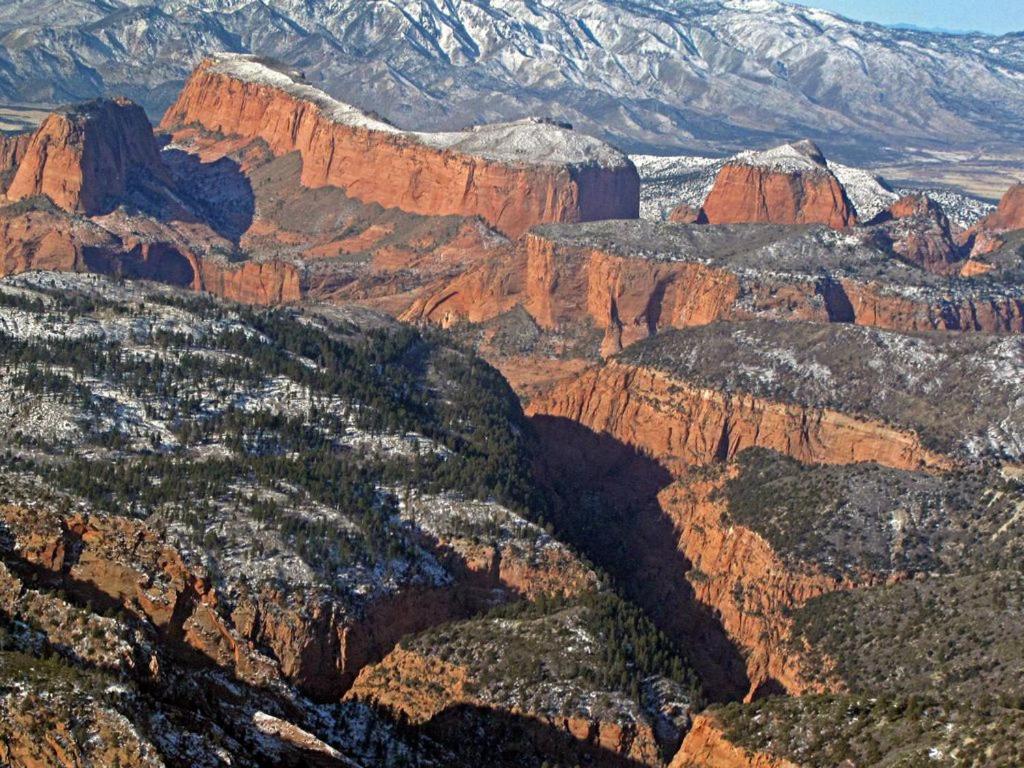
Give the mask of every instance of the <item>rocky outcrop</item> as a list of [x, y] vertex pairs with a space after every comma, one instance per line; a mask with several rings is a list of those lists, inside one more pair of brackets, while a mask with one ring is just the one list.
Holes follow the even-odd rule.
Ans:
[[[596, 327], [603, 335], [599, 351], [607, 356], [670, 328], [685, 328], [720, 321], [764, 317], [803, 321], [851, 323], [901, 331], [945, 330], [1008, 333], [1024, 331], [1024, 291], [993, 279], [952, 283], [892, 259], [888, 247], [877, 243], [878, 230], [866, 231], [863, 238], [837, 244], [829, 230], [765, 226], [695, 227], [648, 222], [611, 222], [585, 225], [537, 227], [521, 239], [515, 252], [488, 260], [428, 289], [401, 317], [411, 321], [428, 320], [448, 328], [460, 322], [485, 323], [521, 305], [540, 328], [549, 333], [576, 333]], [[890, 221], [891, 226], [912, 220]], [[958, 263], [941, 261], [955, 269]]]
[[13, 176], [24, 157], [32, 137], [32, 133], [11, 134], [13, 135], [0, 134], [0, 194], [4, 194]]
[[1024, 229], [1024, 183], [1018, 183], [1010, 188], [1001, 199], [996, 211], [991, 214], [980, 222], [975, 229], [979, 231], [1010, 231]]
[[779, 402], [751, 395], [703, 388], [653, 368], [627, 364], [613, 360], [555, 388], [545, 397], [532, 402], [527, 412], [568, 419], [658, 458], [660, 463], [677, 473], [688, 467], [731, 459], [747, 447], [769, 448], [809, 463], [851, 463], [867, 461], [904, 469], [951, 467], [950, 459], [925, 448], [917, 435], [864, 417], [857, 417], [830, 409]]
[[880, 247], [893, 253], [900, 259], [933, 273], [944, 275], [959, 273], [965, 255], [948, 218], [940, 206], [928, 196], [921, 194], [906, 195], [895, 202], [872, 229], [871, 235]]
[[478, 216], [503, 233], [516, 237], [538, 222], [638, 217], [640, 180], [628, 158], [604, 144], [559, 125], [535, 121], [481, 127], [455, 134], [420, 134], [405, 132], [338, 102], [303, 82], [297, 73], [286, 72], [251, 57], [232, 56], [209, 59], [197, 68], [179, 97], [166, 114], [160, 127], [172, 133], [186, 126], [198, 126], [209, 132], [265, 142], [276, 156], [298, 151], [303, 158], [302, 183], [308, 187], [335, 186], [361, 201], [428, 215]]
[[13, 212], [9, 210], [0, 215], [0, 276], [35, 270], [77, 271], [84, 268], [84, 253], [92, 248], [104, 249], [116, 247], [117, 240], [98, 227], [76, 221], [62, 212], [44, 209], [24, 212]]
[[92, 101], [69, 110], [52, 113], [42, 124], [29, 141], [7, 190], [7, 197], [13, 201], [43, 195], [63, 210], [90, 215], [106, 214], [122, 199], [133, 181], [166, 183], [169, 177], [160, 159], [150, 123], [142, 109], [125, 99]]
[[[947, 293], [929, 296], [913, 291], [900, 291], [879, 282], [862, 283], [851, 279], [843, 279], [836, 283], [842, 294], [834, 297], [848, 306], [856, 324], [903, 332], [940, 330], [994, 333], [1024, 333], [1024, 297], [996, 286], [990, 291], [952, 290]], [[986, 269], [971, 270], [966, 267], [972, 262], [965, 262], [966, 276], [985, 274]]]
[[392, 597], [375, 601], [359, 611], [349, 611], [327, 596], [308, 595], [303, 599], [290, 598], [268, 590], [240, 597], [230, 618], [241, 635], [261, 647], [269, 648], [279, 663], [283, 675], [317, 700], [326, 701], [336, 700], [348, 690], [360, 670], [383, 657], [401, 637], [463, 615], [465, 610], [455, 589], [410, 589]]
[[165, 645], [185, 661], [202, 660], [232, 669], [249, 683], [263, 684], [277, 675], [270, 661], [257, 655], [223, 619], [218, 610], [219, 600], [207, 577], [189, 568], [178, 554], [141, 523], [123, 518], [73, 514], [67, 517], [35, 509], [5, 507], [0, 514], [30, 577], [49, 587], [61, 589], [86, 603], [128, 611], [152, 625]]
[[829, 169], [820, 151], [812, 142], [803, 141], [763, 152], [743, 153], [720, 170], [710, 193], [703, 206], [703, 217], [711, 224], [737, 223], [822, 224], [839, 229], [854, 225], [857, 221], [855, 212], [842, 186]]
[[670, 768], [799, 768], [796, 763], [764, 753], [750, 751], [729, 741], [721, 725], [714, 716], [705, 714], [697, 716], [679, 751], [670, 763]]
[[735, 275], [703, 264], [639, 259], [628, 259], [598, 251], [564, 249], [542, 236], [531, 234], [526, 239], [527, 269], [525, 306], [542, 327], [551, 328], [587, 318], [606, 331], [601, 352], [611, 354], [636, 341], [654, 334], [660, 327], [682, 327], [707, 323], [730, 315], [739, 293], [739, 282]]
[[669, 213], [668, 221], [672, 223], [687, 224], [706, 223], [701, 211], [699, 208], [695, 208], [685, 203], [681, 203]]
[[230, 263], [215, 259], [204, 259], [199, 266], [197, 288], [227, 299], [243, 303], [267, 306], [298, 302], [303, 298], [300, 269], [290, 262], [282, 261], [246, 261], [238, 263]]

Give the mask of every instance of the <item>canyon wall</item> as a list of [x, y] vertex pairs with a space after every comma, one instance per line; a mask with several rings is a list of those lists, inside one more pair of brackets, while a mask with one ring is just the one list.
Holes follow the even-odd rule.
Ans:
[[1024, 331], [1024, 295], [1003, 285], [964, 285], [944, 291], [922, 285], [890, 285], [883, 280], [829, 274], [825, 272], [775, 271], [769, 263], [758, 269], [734, 267], [705, 260], [622, 255], [607, 249], [560, 242], [539, 232], [530, 232], [520, 241], [515, 253], [480, 264], [455, 278], [433, 286], [401, 316], [408, 321], [427, 320], [448, 327], [462, 321], [484, 323], [521, 303], [541, 328], [554, 332], [575, 325], [592, 325], [604, 333], [600, 352], [611, 355], [664, 329], [703, 325], [720, 320], [742, 320], [760, 316], [823, 322], [844, 322], [905, 332], [935, 330], [1017, 333]]
[[427, 215], [479, 216], [500, 231], [514, 238], [539, 222], [638, 217], [639, 207], [639, 180], [636, 170], [626, 157], [564, 127], [528, 121], [504, 126], [483, 127], [465, 135], [405, 133], [337, 102], [290, 76], [249, 59], [206, 60], [198, 67], [160, 125], [169, 132], [195, 124], [213, 133], [263, 140], [276, 156], [298, 151], [303, 157], [302, 183], [309, 187], [336, 186], [360, 201]]
[[858, 418], [832, 410], [766, 400], [745, 393], [727, 393], [696, 387], [655, 369], [624, 364], [613, 360], [553, 389], [547, 396], [531, 403], [528, 412], [569, 419], [657, 457], [666, 467], [678, 471], [687, 467], [730, 459], [746, 448], [759, 447], [775, 450], [808, 463], [849, 463], [868, 460], [900, 469], [945, 468], [951, 465], [950, 459], [924, 448], [918, 436], [868, 419]]

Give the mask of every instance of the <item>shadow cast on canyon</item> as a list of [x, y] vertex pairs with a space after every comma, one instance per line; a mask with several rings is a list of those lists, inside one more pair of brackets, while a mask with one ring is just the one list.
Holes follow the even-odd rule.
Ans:
[[678, 548], [679, 531], [659, 503], [658, 493], [676, 481], [670, 472], [650, 457], [606, 434], [597, 433], [573, 420], [537, 414], [530, 419], [541, 443], [542, 464], [538, 469], [542, 482], [552, 491], [554, 523], [561, 536], [610, 574], [624, 594], [644, 609], [659, 628], [680, 646], [703, 682], [708, 699], [724, 701], [742, 698], [750, 687], [742, 650], [730, 639], [711, 610], [698, 602], [686, 575], [693, 565]]
[[[166, 148], [161, 153], [162, 160], [170, 171], [176, 187], [189, 207], [197, 213], [201, 221], [222, 237], [238, 247], [242, 236], [252, 226], [256, 212], [256, 199], [252, 184], [237, 161], [229, 157], [223, 157], [210, 162], [203, 162], [198, 155], [178, 149]], [[163, 219], [167, 213], [157, 210], [157, 217]], [[177, 211], [173, 217], [180, 217], [181, 212]]]
[[413, 732], [424, 734], [450, 750], [460, 765], [513, 766], [571, 765], [598, 768], [640, 768], [646, 764], [618, 753], [593, 741], [585, 742], [574, 737], [567, 730], [533, 718], [477, 705], [459, 704], [447, 708], [422, 725], [413, 727]]

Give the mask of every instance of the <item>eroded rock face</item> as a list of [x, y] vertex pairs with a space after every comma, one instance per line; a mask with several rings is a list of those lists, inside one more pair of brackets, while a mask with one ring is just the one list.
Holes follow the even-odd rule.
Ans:
[[1018, 183], [1010, 188], [1001, 199], [997, 210], [986, 218], [978, 225], [977, 229], [992, 231], [1008, 231], [1024, 229], [1024, 183]]
[[678, 535], [678, 549], [692, 565], [687, 577], [697, 601], [715, 612], [729, 636], [744, 650], [749, 686], [746, 697], [750, 699], [781, 690], [794, 696], [843, 688], [839, 679], [830, 679], [828, 670], [814, 669], [815, 681], [804, 671], [805, 660], [801, 654], [794, 652], [789, 642], [792, 632], [791, 610], [820, 595], [855, 586], [853, 582], [827, 575], [810, 565], [800, 568], [788, 567], [762, 536], [744, 526], [736, 524], [728, 518], [728, 506], [721, 491], [724, 474], [714, 479], [672, 485], [659, 494], [659, 506], [673, 522]]
[[697, 386], [659, 370], [612, 360], [555, 389], [545, 398], [530, 403], [529, 412], [568, 419], [658, 457], [665, 466], [677, 470], [732, 458], [749, 447], [769, 448], [811, 463], [849, 463], [871, 460], [895, 468], [949, 467], [949, 459], [924, 447], [918, 435], [890, 427], [878, 420], [850, 415], [829, 409], [774, 401], [747, 394], [724, 392]]
[[0, 134], [0, 194], [4, 193], [26, 152], [32, 137], [32, 133], [21, 133], [23, 134], [8, 135]]
[[[481, 686], [468, 669], [433, 656], [398, 647], [379, 664], [364, 669], [346, 697], [370, 702], [402, 717], [417, 726], [444, 722], [448, 711], [469, 707], [485, 712], [493, 707], [497, 712], [503, 709], [473, 694]], [[512, 710], [508, 714], [536, 724], [532, 737], [538, 741], [537, 747], [553, 756], [562, 753], [569, 760], [580, 756], [572, 749], [593, 750], [590, 756], [596, 765], [617, 766], [626, 761], [631, 765], [662, 765], [658, 742], [650, 723], [620, 723], [600, 720], [580, 714], [566, 715]]]
[[230, 264], [211, 259], [205, 259], [199, 268], [199, 285], [201, 289], [230, 300], [251, 304], [270, 306], [296, 302], [302, 299], [301, 272], [294, 264], [284, 261], [247, 261], [237, 264]]
[[799, 768], [788, 760], [757, 752], [752, 752], [730, 742], [724, 733], [720, 724], [711, 715], [700, 715], [694, 719], [693, 726], [684, 741], [683, 745], [670, 764], [670, 768]]
[[[720, 320], [745, 320], [759, 317], [865, 325], [900, 331], [942, 330], [1011, 333], [1024, 329], [1024, 294], [1010, 283], [991, 278], [953, 284], [906, 261], [893, 259], [890, 247], [897, 231], [919, 232], [918, 219], [892, 220], [848, 238], [822, 227], [798, 228], [769, 225], [684, 226], [651, 222], [607, 222], [537, 227], [520, 240], [515, 249], [486, 260], [452, 279], [432, 285], [401, 317], [411, 321], [428, 320], [448, 328], [460, 322], [485, 323], [521, 306], [542, 330], [554, 335], [595, 329], [601, 334], [600, 351], [606, 357], [667, 329], [705, 325]], [[933, 265], [935, 272], [959, 268], [961, 263], [946, 260], [949, 252], [941, 248]]]
[[673, 223], [686, 224], [706, 223], [699, 208], [695, 208], [687, 204], [682, 203], [672, 210], [668, 217], [668, 221]]
[[703, 207], [703, 215], [710, 224], [735, 223], [824, 224], [839, 230], [856, 224], [857, 217], [843, 187], [828, 168], [823, 156], [812, 142], [803, 141], [763, 152], [744, 153], [722, 168]]
[[18, 554], [34, 577], [86, 600], [128, 611], [151, 623], [165, 643], [182, 658], [204, 659], [219, 666], [231, 668], [245, 681], [261, 685], [277, 675], [269, 660], [256, 654], [218, 613], [218, 598], [207, 577], [189, 568], [175, 550], [165, 545], [158, 536], [139, 522], [123, 518], [76, 514], [70, 516], [9, 506], [2, 510], [3, 523], [15, 540]]
[[964, 256], [960, 245], [948, 218], [939, 205], [926, 195], [906, 195], [891, 206], [885, 219], [874, 227], [872, 235], [879, 245], [891, 251], [907, 262], [930, 272], [943, 275], [955, 274], [960, 271]]
[[151, 125], [141, 108], [124, 99], [92, 101], [69, 110], [52, 113], [34, 134], [26, 147], [7, 191], [7, 198], [15, 201], [41, 195], [46, 196], [63, 210], [90, 215], [102, 214], [111, 210], [124, 195], [133, 179], [167, 182], [167, 173], [160, 160]]
[[515, 237], [537, 223], [549, 221], [582, 221], [610, 218], [637, 218], [639, 211], [639, 182], [637, 172], [628, 158], [600, 142], [555, 124], [531, 121], [497, 126], [484, 126], [459, 134], [417, 134], [404, 132], [332, 99], [301, 81], [296, 73], [282, 71], [249, 57], [223, 57], [202, 62], [160, 125], [169, 132], [196, 125], [215, 133], [265, 142], [276, 156], [298, 151], [303, 157], [302, 182], [308, 187], [336, 186], [357, 200], [429, 215], [480, 216], [499, 231]]

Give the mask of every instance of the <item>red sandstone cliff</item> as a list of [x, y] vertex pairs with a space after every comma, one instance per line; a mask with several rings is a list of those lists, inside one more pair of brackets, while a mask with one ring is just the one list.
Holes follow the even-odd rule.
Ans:
[[199, 265], [199, 276], [197, 288], [227, 299], [243, 303], [269, 306], [297, 302], [302, 299], [301, 275], [299, 268], [286, 261], [247, 261], [236, 264], [230, 264], [205, 258]]
[[692, 728], [685, 739], [681, 748], [670, 764], [670, 768], [799, 768], [794, 762], [762, 753], [752, 752], [731, 743], [723, 732], [722, 725], [711, 715], [699, 715], [694, 720]]
[[980, 222], [975, 229], [982, 231], [1004, 231], [1024, 229], [1024, 183], [1018, 183], [1011, 187], [1004, 195], [1000, 201], [997, 210]]
[[811, 142], [803, 141], [764, 152], [743, 154], [722, 168], [703, 207], [703, 215], [709, 224], [764, 222], [786, 224], [802, 224], [819, 223], [835, 228], [844, 228], [856, 224], [856, 214], [842, 186], [828, 168], [821, 153]]
[[264, 141], [276, 156], [298, 151], [303, 159], [302, 182], [309, 187], [335, 186], [361, 201], [428, 215], [480, 216], [497, 229], [516, 237], [536, 223], [638, 217], [640, 180], [630, 160], [608, 146], [559, 126], [528, 121], [500, 126], [485, 126], [460, 134], [416, 134], [403, 132], [339, 103], [300, 81], [294, 73], [285, 73], [246, 57], [222, 57], [201, 63], [174, 104], [167, 112], [160, 127], [171, 132], [193, 124], [215, 133]]
[[125, 99], [95, 101], [50, 115], [37, 130], [23, 151], [20, 162], [7, 191], [7, 198], [15, 201], [43, 194], [64, 210], [91, 215], [106, 213], [114, 207], [127, 190], [131, 179], [138, 178], [167, 182], [168, 175], [160, 159], [150, 123], [141, 108]]
[[[719, 675], [726, 669], [713, 646], [723, 641], [700, 628], [690, 601], [702, 606], [743, 654], [747, 698], [780, 689], [795, 694], [821, 690], [804, 667], [803, 655], [792, 651], [790, 610], [819, 595], [860, 585], [829, 575], [809, 563], [799, 568], [786, 563], [761, 536], [729, 519], [726, 497], [719, 492], [732, 467], [719, 474], [691, 473], [689, 469], [731, 459], [748, 447], [770, 448], [806, 462], [845, 463], [872, 461], [898, 468], [948, 468], [949, 459], [923, 449], [917, 436], [870, 420], [833, 411], [780, 403], [747, 395], [700, 389], [658, 371], [613, 361], [554, 387], [548, 395], [532, 401], [529, 409], [550, 452], [552, 473], [579, 474], [587, 485], [613, 483], [608, 477], [588, 478], [582, 468], [599, 467], [603, 460], [581, 447], [566, 449], [576, 434], [562, 425], [561, 418], [583, 425], [590, 433], [606, 436], [662, 466], [674, 480], [649, 499], [651, 511], [634, 515], [621, 545], [632, 554], [630, 579], [637, 580], [639, 599], [667, 632], [691, 645], [696, 642], [710, 658], [693, 657], [705, 674]], [[873, 583], [873, 576], [865, 574], [862, 583]]]
[[514, 253], [500, 254], [450, 280], [439, 281], [400, 316], [409, 321], [427, 320], [448, 327], [462, 321], [484, 323], [521, 304], [542, 329], [556, 331], [592, 325], [604, 333], [600, 352], [610, 355], [665, 329], [703, 325], [719, 320], [740, 320], [760, 316], [824, 322], [849, 322], [901, 331], [946, 330], [1010, 333], [1024, 331], [1024, 299], [1014, 291], [994, 288], [991, 292], [917, 290], [911, 284], [906, 291], [874, 278], [828, 277], [813, 268], [780, 275], [767, 264], [762, 272], [692, 259], [652, 258], [645, 254], [622, 255], [603, 248], [566, 242], [537, 230], [526, 235]]
[[820, 669], [805, 670], [803, 655], [793, 652], [790, 642], [792, 627], [790, 612], [813, 598], [836, 590], [853, 588], [856, 584], [829, 576], [810, 564], [797, 569], [784, 563], [766, 540], [745, 526], [735, 524], [729, 519], [727, 503], [720, 492], [725, 479], [724, 475], [711, 480], [674, 484], [659, 494], [659, 506], [672, 522], [677, 536], [677, 547], [691, 565], [686, 577], [697, 601], [713, 610], [727, 634], [744, 650], [749, 683], [748, 700], [780, 688], [793, 696], [842, 688], [840, 681], [832, 679], [827, 687], [807, 681], [815, 674], [825, 677]]
[[[446, 711], [468, 705], [484, 711], [492, 708], [536, 723], [541, 726], [532, 738], [538, 739], [537, 748], [553, 757], [566, 748], [558, 736], [569, 736], [583, 747], [595, 749], [591, 756], [594, 765], [620, 766], [627, 759], [630, 765], [663, 766], [658, 741], [652, 727], [646, 723], [623, 723], [608, 721], [578, 713], [570, 715], [497, 707], [475, 695], [479, 683], [468, 669], [437, 657], [398, 647], [379, 663], [365, 668], [346, 695], [346, 699], [361, 700], [385, 709], [415, 725], [421, 725], [444, 719]], [[565, 755], [566, 759], [577, 760], [579, 755]]]
[[8, 185], [24, 156], [32, 137], [32, 133], [24, 133], [11, 135], [0, 134], [0, 194], [5, 193]]
[[777, 402], [742, 393], [727, 393], [702, 389], [653, 368], [638, 367], [613, 360], [553, 389], [548, 395], [529, 404], [529, 413], [567, 418], [643, 451], [676, 473], [688, 467], [732, 458], [745, 448], [760, 447], [775, 450], [809, 463], [849, 463], [871, 461], [900, 469], [949, 468], [952, 461], [923, 447], [918, 436], [877, 422], [827, 409]]

